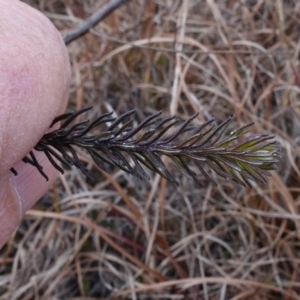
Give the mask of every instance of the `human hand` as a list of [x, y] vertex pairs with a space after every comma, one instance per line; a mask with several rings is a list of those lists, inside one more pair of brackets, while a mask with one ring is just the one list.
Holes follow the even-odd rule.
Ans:
[[[9, 238], [18, 225], [23, 215], [47, 190], [56, 178], [57, 172], [41, 152], [36, 154], [49, 178], [48, 183], [34, 167], [20, 161], [35, 145], [48, 129], [50, 124], [55, 117], [64, 111], [67, 102], [70, 79], [70, 65], [67, 51], [59, 33], [48, 19], [38, 11], [17, 0], [0, 0], [0, 9], [1, 13], [0, 24], [0, 249]], [[20, 175], [14, 176], [10, 170], [13, 166]]]

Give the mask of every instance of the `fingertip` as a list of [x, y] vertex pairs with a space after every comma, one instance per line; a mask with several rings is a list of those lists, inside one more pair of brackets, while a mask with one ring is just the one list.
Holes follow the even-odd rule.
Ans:
[[0, 22], [0, 101], [1, 104], [0, 115], [0, 173], [5, 172], [21, 159], [32, 149], [47, 130], [53, 119], [65, 110], [68, 98], [71, 75], [70, 63], [67, 50], [60, 34], [51, 22], [40, 12], [20, 1], [13, 2], [0, 0], [0, 9], [1, 13]]

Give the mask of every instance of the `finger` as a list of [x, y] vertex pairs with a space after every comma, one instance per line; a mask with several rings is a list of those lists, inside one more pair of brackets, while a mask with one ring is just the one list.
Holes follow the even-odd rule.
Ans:
[[[48, 129], [53, 119], [65, 109], [67, 100], [70, 80], [70, 65], [67, 51], [59, 33], [48, 19], [38, 11], [19, 1], [0, 0], [0, 9], [1, 13], [0, 24], [0, 247], [15, 228], [25, 210], [32, 206], [35, 201], [48, 189], [55, 177], [55, 172], [45, 158], [44, 168], [51, 180], [47, 181], [32, 167], [23, 163], [17, 163], [29, 152]], [[17, 164], [19, 174], [16, 178], [12, 176], [10, 169]]]

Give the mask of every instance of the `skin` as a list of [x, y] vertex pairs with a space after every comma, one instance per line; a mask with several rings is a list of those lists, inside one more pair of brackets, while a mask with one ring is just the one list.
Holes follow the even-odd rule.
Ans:
[[[71, 74], [68, 53], [59, 33], [51, 22], [42, 14], [24, 3], [14, 0], [0, 0], [0, 9], [1, 13], [0, 24], [0, 249], [16, 229], [25, 212], [46, 192], [55, 180], [57, 173], [42, 153], [37, 153], [37, 157], [50, 179], [47, 183], [35, 168], [20, 161], [29, 152], [48, 129], [53, 119], [58, 115], [64, 112], [67, 102]], [[20, 175], [15, 176], [9, 171], [13, 166]]]

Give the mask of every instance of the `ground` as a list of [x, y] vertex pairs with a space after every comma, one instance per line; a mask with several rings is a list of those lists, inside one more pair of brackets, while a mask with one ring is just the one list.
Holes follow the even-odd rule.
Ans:
[[[214, 117], [219, 124], [232, 114], [236, 114], [236, 124], [240, 126], [255, 121], [251, 133], [273, 133], [282, 149], [282, 158], [277, 171], [272, 173], [265, 186], [258, 184], [245, 188], [215, 175], [218, 185], [201, 189], [177, 171], [170, 162], [166, 161], [181, 186], [177, 187], [153, 173], [150, 181], [142, 181], [118, 170], [109, 175], [99, 170], [85, 153], [79, 154], [97, 180], [93, 185], [76, 169], [69, 170], [57, 179], [51, 190], [26, 215], [16, 233], [2, 250], [0, 260], [0, 294], [3, 299], [232, 299], [270, 300], [275, 299], [300, 299], [300, 215], [299, 124], [300, 108], [299, 95], [300, 89], [299, 60], [300, 2], [296, 0], [237, 1], [209, 0], [163, 0], [159, 1], [131, 0], [82, 37], [68, 45], [72, 67], [72, 80], [68, 110], [78, 109], [88, 105], [94, 106], [88, 118], [113, 110], [116, 117], [131, 109], [136, 109], [135, 122], [140, 122], [149, 114], [162, 110], [163, 116], [176, 115], [185, 120], [198, 111], [197, 124]], [[49, 18], [64, 36], [108, 1], [82, 0], [59, 1], [51, 0], [25, 0]]]

